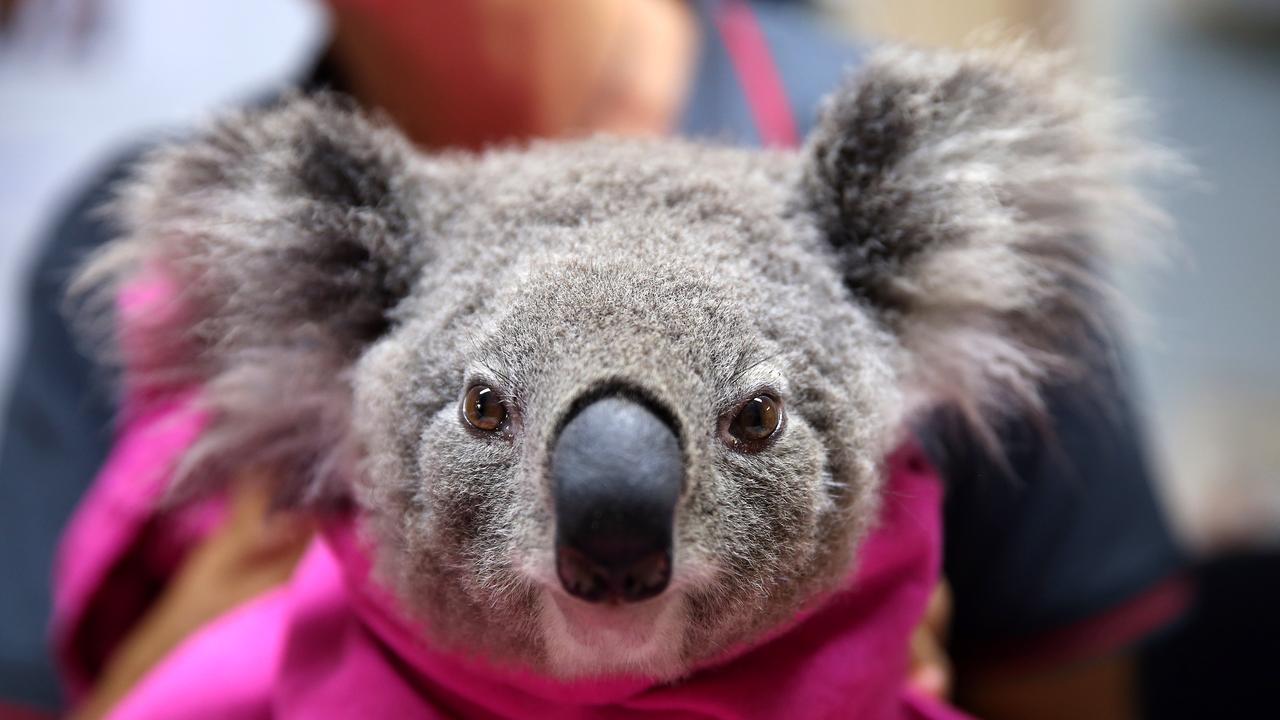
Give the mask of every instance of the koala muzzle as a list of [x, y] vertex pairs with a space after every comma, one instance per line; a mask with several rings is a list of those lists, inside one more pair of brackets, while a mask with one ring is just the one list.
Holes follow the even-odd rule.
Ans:
[[683, 485], [684, 461], [677, 435], [669, 423], [643, 404], [618, 396], [605, 396], [581, 408], [562, 429], [553, 446], [550, 468], [556, 518], [556, 561], [558, 577], [567, 592], [589, 602], [635, 602], [653, 597], [665, 590], [672, 573], [672, 543], [676, 507]]

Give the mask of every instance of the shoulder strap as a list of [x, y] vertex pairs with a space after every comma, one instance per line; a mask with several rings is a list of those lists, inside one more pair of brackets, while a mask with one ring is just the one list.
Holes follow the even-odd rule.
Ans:
[[782, 79], [756, 15], [747, 0], [724, 0], [715, 7], [713, 19], [724, 43], [762, 143], [768, 147], [793, 147], [800, 143], [795, 120]]

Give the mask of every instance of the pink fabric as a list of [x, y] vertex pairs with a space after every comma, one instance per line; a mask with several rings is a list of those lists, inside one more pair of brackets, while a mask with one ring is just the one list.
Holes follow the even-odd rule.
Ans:
[[[353, 518], [336, 518], [311, 545], [289, 581], [206, 624], [163, 659], [111, 713], [115, 719], [186, 718], [464, 717], [469, 718], [802, 718], [847, 717], [892, 720], [957, 720], [964, 714], [913, 693], [905, 686], [909, 640], [940, 572], [942, 491], [939, 478], [912, 444], [889, 458], [889, 479], [878, 525], [860, 551], [859, 571], [848, 585], [765, 640], [730, 652], [677, 683], [656, 686], [641, 678], [566, 683], [490, 666], [482, 660], [443, 653], [422, 642], [423, 633], [401, 614], [394, 599], [369, 578], [367, 552], [356, 542]], [[221, 501], [209, 501], [162, 514], [157, 505], [176, 462], [206, 427], [196, 390], [177, 391], [130, 381], [125, 422], [111, 457], [65, 533], [56, 570], [54, 621], [56, 648], [74, 698], [91, 686], [102, 663], [189, 551], [225, 517]], [[126, 319], [174, 296], [169, 288], [143, 284], [122, 296]], [[146, 344], [127, 349], [145, 367]]]
[[175, 464], [201, 433], [206, 419], [197, 406], [198, 391], [157, 384], [148, 371], [163, 364], [162, 354], [181, 352], [181, 345], [160, 341], [161, 336], [179, 336], [164, 329], [181, 322], [183, 316], [173, 284], [157, 273], [148, 273], [125, 288], [116, 300], [123, 329], [118, 341], [127, 369], [121, 430], [110, 458], [77, 509], [63, 536], [54, 568], [53, 640], [71, 699], [78, 700], [94, 680], [101, 662], [143, 612], [185, 555], [222, 521], [224, 510], [221, 499], [195, 504], [177, 513], [159, 513], [156, 509]]
[[170, 469], [185, 449], [198, 437], [204, 418], [195, 408], [193, 393], [161, 399], [134, 413], [126, 431], [120, 435], [108, 463], [82, 501], [64, 533], [54, 569], [54, 640], [71, 697], [76, 700], [93, 681], [102, 658], [123, 635], [129, 623], [141, 616], [150, 600], [144, 589], [172, 572], [185, 550], [195, 545], [218, 521], [219, 503], [205, 503], [180, 513], [161, 515], [155, 511]]
[[[891, 458], [891, 477], [879, 525], [861, 550], [860, 570], [852, 583], [772, 638], [705, 666], [681, 683], [654, 687], [640, 678], [568, 684], [490, 667], [480, 660], [444, 654], [418, 641], [422, 634], [397, 611], [394, 600], [368, 579], [366, 553], [355, 543], [350, 521], [338, 521], [314, 541], [288, 584], [233, 610], [192, 635], [146, 677], [114, 712], [113, 718], [368, 717], [372, 716], [626, 718], [644, 716], [738, 718], [771, 717], [960, 718], [960, 713], [909, 693], [904, 684], [909, 634], [919, 618], [939, 568], [941, 490], [936, 476], [912, 446]], [[191, 394], [170, 398], [134, 415], [113, 456], [68, 530], [59, 567], [56, 619], [61, 650], [73, 687], [82, 689], [91, 678], [75, 645], [88, 618], [111, 622], [93, 610], [102, 603], [110, 570], [137, 548], [142, 527], [155, 520], [154, 507], [168, 468], [204, 426]], [[209, 527], [216, 511], [199, 506], [170, 516], [188, 519], [165, 527]]]

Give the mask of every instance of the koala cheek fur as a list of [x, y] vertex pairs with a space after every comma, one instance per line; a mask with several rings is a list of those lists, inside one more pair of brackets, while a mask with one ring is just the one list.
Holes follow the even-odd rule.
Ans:
[[[1073, 349], [1101, 325], [1107, 252], [1130, 241], [1135, 225], [1160, 219], [1131, 182], [1134, 172], [1160, 167], [1167, 158], [1125, 135], [1125, 107], [1071, 76], [1063, 59], [1014, 49], [956, 54], [883, 50], [829, 100], [821, 123], [800, 153], [763, 153], [674, 141], [596, 139], [467, 155], [421, 156], [392, 129], [331, 97], [293, 98], [274, 108], [227, 117], [193, 140], [157, 149], [123, 188], [114, 209], [127, 233], [87, 265], [78, 287], [112, 294], [144, 274], [159, 274], [178, 287], [177, 310], [145, 327], [138, 380], [159, 387], [199, 384], [215, 421], [176, 472], [174, 497], [214, 490], [241, 464], [275, 467], [281, 504], [314, 508], [354, 499], [384, 582], [432, 641], [557, 676], [636, 674], [668, 679], [784, 623], [846, 580], [877, 508], [882, 461], [923, 411], [954, 406], [984, 438], [1007, 413], [1037, 413], [1044, 380], [1075, 371]], [[583, 403], [606, 392], [624, 394], [656, 410], [679, 440], [685, 475], [676, 511], [670, 588], [663, 596], [623, 608], [591, 607], [558, 588], [553, 558], [556, 522], [547, 463], [558, 432]], [[786, 419], [776, 438], [748, 453], [722, 441], [726, 417], [758, 392], [778, 397]], [[487, 434], [467, 425], [458, 407], [471, 383], [501, 397], [508, 423]]]

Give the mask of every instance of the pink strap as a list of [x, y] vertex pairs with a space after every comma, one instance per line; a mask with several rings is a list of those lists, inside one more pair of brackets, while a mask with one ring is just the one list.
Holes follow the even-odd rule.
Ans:
[[715, 21], [746, 97], [749, 108], [762, 142], [767, 147], [794, 147], [800, 143], [795, 122], [782, 80], [756, 16], [746, 0], [726, 0], [718, 5]]

